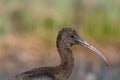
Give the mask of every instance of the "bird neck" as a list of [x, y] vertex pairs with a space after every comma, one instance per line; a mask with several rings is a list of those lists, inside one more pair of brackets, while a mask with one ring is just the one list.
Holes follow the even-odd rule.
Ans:
[[61, 69], [60, 73], [61, 71], [61, 75], [65, 76], [67, 79], [69, 77], [72, 72], [72, 71], [74, 64], [74, 59], [72, 53], [71, 46], [66, 44], [59, 44], [59, 46], [57, 46], [59, 54], [60, 54], [61, 60], [61, 65], [59, 66]]

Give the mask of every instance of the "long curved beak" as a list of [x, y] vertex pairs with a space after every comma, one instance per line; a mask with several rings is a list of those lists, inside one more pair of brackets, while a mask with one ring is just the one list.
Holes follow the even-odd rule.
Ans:
[[103, 60], [107, 66], [109, 66], [108, 62], [106, 58], [101, 52], [91, 45], [86, 42], [86, 41], [79, 39], [79, 44], [83, 46], [88, 48], [89, 49], [93, 51], [102, 59], [103, 59]]

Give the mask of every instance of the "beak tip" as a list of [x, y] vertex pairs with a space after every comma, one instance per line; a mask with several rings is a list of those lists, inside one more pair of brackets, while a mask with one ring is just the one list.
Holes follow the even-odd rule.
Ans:
[[107, 60], [105, 63], [105, 64], [108, 68], [109, 66], [109, 64]]

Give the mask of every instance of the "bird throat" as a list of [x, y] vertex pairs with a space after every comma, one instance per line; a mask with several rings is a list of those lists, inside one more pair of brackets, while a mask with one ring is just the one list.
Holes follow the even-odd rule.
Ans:
[[67, 79], [69, 77], [72, 72], [72, 71], [74, 64], [74, 60], [72, 52], [71, 47], [70, 45], [62, 44], [62, 43], [58, 45], [60, 46], [57, 46], [59, 54], [60, 54], [61, 59], [61, 63], [59, 67], [61, 68], [60, 71], [61, 69], [60, 73], [61, 71], [61, 75], [66, 77]]

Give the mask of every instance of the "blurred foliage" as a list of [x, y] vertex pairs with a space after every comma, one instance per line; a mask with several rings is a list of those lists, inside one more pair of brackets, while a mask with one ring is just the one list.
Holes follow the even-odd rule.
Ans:
[[50, 30], [52, 35], [57, 34], [58, 30], [59, 30], [63, 27], [68, 27], [68, 26], [72, 27], [77, 25], [78, 26], [84, 23], [84, 27], [82, 28], [80, 27], [85, 34], [88, 35], [99, 40], [110, 41], [117, 40], [117, 42], [120, 42], [120, 36], [119, 38], [120, 32], [120, 22], [119, 18], [120, 10], [120, 1], [115, 0], [92, 0], [91, 3], [87, 0], [84, 1], [84, 0], [60, 0], [34, 0], [36, 1], [30, 0], [1, 0], [0, 3], [0, 9], [2, 13], [0, 13], [0, 35], [7, 34], [5, 33], [9, 34], [12, 30], [14, 33], [14, 29], [16, 29], [16, 32], [25, 33], [29, 34], [35, 32], [35, 33], [41, 31], [43, 28], [43, 30], [48, 29], [49, 32]]

